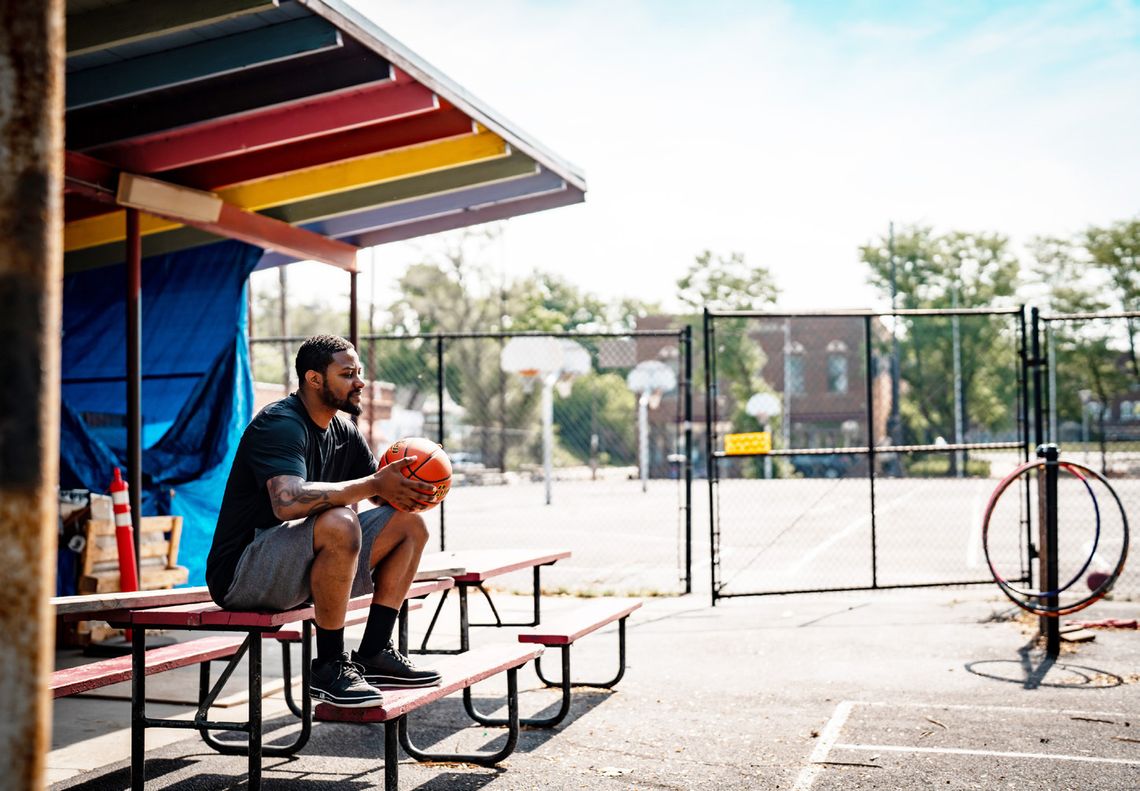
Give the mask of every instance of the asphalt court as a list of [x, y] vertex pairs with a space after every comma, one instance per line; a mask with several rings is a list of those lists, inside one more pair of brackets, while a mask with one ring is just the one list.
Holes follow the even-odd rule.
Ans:
[[821, 791], [869, 788], [1008, 788], [1027, 789], [1140, 788], [1140, 718], [1134, 712], [985, 705], [961, 705], [843, 701], [837, 705], [793, 787], [793, 791]]

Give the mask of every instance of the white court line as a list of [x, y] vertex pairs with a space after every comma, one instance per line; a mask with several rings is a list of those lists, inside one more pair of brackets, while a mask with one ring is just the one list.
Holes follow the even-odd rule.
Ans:
[[926, 748], [886, 745], [861, 745], [837, 743], [838, 736], [855, 706], [862, 706], [874, 708], [915, 708], [932, 710], [987, 711], [1042, 713], [1069, 716], [1104, 716], [1125, 717], [1131, 716], [1120, 712], [1091, 711], [1075, 709], [1052, 709], [1032, 707], [962, 704], [898, 703], [862, 701], [841, 701], [822, 732], [816, 745], [790, 791], [809, 791], [832, 749], [893, 752], [933, 753], [992, 756], [1016, 758], [1051, 758], [1057, 760], [1130, 765], [1140, 765], [1140, 760], [1134, 760], [1065, 755], [992, 751], [948, 748]]
[[958, 748], [941, 748], [894, 745], [862, 744], [841, 744], [834, 744], [834, 749], [870, 752], [887, 752], [933, 754], [988, 756], [993, 757], [1035, 759], [1048, 759], [1066, 761], [1140, 766], [1140, 759], [1136, 760], [1059, 754], [1020, 752], [1009, 752], [989, 750]]
[[1019, 712], [1064, 715], [1069, 716], [1104, 716], [1127, 717], [1136, 716], [1121, 712], [1117, 712], [1071, 709], [1062, 709], [1038, 707], [1007, 706], [979, 704], [950, 704], [938, 703], [849, 701], [852, 705], [872, 707], [913, 708], [955, 710], [969, 711], [974, 710], [983, 711]]
[[[840, 541], [847, 537], [856, 530], [866, 527], [870, 524], [871, 515], [867, 515], [848, 523], [846, 527], [830, 536], [807, 552], [800, 556], [799, 560], [782, 572], [786, 576], [793, 576], [797, 574], [818, 556]], [[921, 492], [920, 487], [891, 501], [886, 505], [876, 510], [876, 516], [880, 517], [895, 509]]]
[[843, 701], [838, 704], [835, 711], [822, 732], [817, 743], [808, 760], [808, 764], [802, 769], [791, 791], [808, 791], [823, 767], [821, 762], [825, 760], [831, 747], [835, 743], [842, 728], [856, 702], [850, 701]]

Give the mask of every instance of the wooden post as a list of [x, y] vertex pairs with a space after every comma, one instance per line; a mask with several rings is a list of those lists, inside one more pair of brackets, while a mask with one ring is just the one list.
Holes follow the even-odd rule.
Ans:
[[4, 578], [4, 595], [0, 606], [0, 784], [13, 788], [44, 788], [44, 761], [50, 745], [51, 701], [47, 685], [53, 662], [54, 622], [49, 600], [54, 590], [58, 507], [55, 491], [58, 480], [60, 317], [62, 262], [63, 94], [63, 0], [19, 0], [0, 4], [0, 160], [0, 338], [0, 368], [6, 378], [0, 392], [0, 564]]

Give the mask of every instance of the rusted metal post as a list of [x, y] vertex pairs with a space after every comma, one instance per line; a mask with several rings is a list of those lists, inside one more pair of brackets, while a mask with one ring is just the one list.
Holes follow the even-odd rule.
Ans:
[[141, 548], [142, 442], [142, 367], [141, 336], [142, 315], [141, 274], [141, 238], [138, 209], [126, 208], [126, 333], [127, 467], [133, 538], [136, 551], [135, 576], [141, 583]]
[[4, 594], [0, 609], [0, 785], [12, 788], [43, 788], [44, 762], [49, 748], [51, 704], [47, 684], [52, 665], [54, 622], [49, 602], [54, 586], [58, 506], [55, 493], [58, 475], [60, 312], [62, 266], [63, 66], [63, 0], [18, 0], [0, 3], [0, 338], [0, 366], [5, 378], [0, 393], [0, 566], [3, 570]]

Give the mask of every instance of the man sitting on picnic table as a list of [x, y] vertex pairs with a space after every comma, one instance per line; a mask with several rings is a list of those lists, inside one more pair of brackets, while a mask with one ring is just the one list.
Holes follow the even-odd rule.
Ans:
[[[363, 372], [354, 346], [342, 337], [323, 335], [306, 339], [297, 354], [298, 391], [262, 409], [245, 430], [232, 465], [207, 562], [206, 578], [213, 601], [227, 609], [281, 611], [314, 602], [317, 652], [311, 668], [311, 697], [340, 706], [362, 707], [382, 705], [380, 685], [407, 687], [434, 685], [441, 681], [438, 672], [418, 669], [392, 645], [392, 631], [429, 535], [422, 517], [409, 511], [433, 492], [433, 487], [404, 477], [400, 469], [416, 461], [413, 455], [381, 468], [355, 424], [336, 413], [340, 411], [359, 416]], [[350, 656], [344, 651], [344, 623], [348, 598], [371, 593], [372, 602], [360, 648]], [[349, 506], [367, 498], [379, 506], [357, 515]]]

